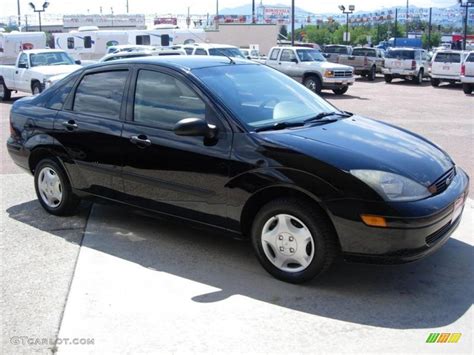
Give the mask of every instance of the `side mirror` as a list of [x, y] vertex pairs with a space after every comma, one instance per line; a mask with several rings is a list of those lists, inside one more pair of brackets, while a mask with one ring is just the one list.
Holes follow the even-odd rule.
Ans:
[[246, 59], [251, 60], [252, 59], [251, 56], [247, 56]]
[[296, 63], [298, 63], [298, 59], [297, 58], [293, 58], [292, 57], [291, 62]]
[[17, 68], [28, 69], [28, 64], [24, 63], [19, 63], [18, 66], [19, 67]]
[[214, 139], [217, 135], [217, 127], [213, 125], [208, 124], [205, 120], [198, 118], [185, 118], [176, 123], [174, 130], [174, 134], [181, 136], [200, 136], [204, 137], [208, 139]]
[[81, 65], [81, 60], [75, 60], [75, 64], [80, 65]]

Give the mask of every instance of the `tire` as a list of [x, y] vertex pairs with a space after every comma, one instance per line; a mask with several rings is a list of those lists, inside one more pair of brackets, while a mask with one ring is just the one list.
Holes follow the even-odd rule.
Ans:
[[327, 270], [333, 262], [337, 254], [338, 248], [336, 234], [325, 216], [308, 203], [291, 198], [281, 198], [272, 201], [263, 206], [257, 214], [254, 220], [251, 234], [253, 247], [259, 261], [266, 271], [276, 278], [286, 282], [295, 283], [301, 283], [309, 281]]
[[423, 81], [423, 69], [420, 69], [420, 70], [417, 75], [417, 76], [413, 78], [414, 83], [418, 84], [416, 85], [421, 85]]
[[321, 93], [322, 87], [322, 83], [320, 78], [316, 76], [312, 75], [306, 78], [303, 83], [306, 87], [314, 92], [319, 95]]
[[368, 74], [368, 80], [370, 81], [374, 81], [376, 78], [376, 68], [375, 66], [371, 66], [373, 67], [371, 68], [369, 73]]
[[473, 88], [474, 85], [464, 83], [462, 86], [463, 88], [463, 92], [466, 94], [472, 94]]
[[4, 79], [0, 79], [0, 102], [3, 101], [7, 101], [11, 99], [11, 90], [8, 89], [5, 84], [3, 80]]
[[41, 84], [38, 82], [34, 82], [32, 86], [32, 93], [33, 95], [37, 95], [41, 93], [43, 91], [42, 88]]
[[346, 86], [341, 88], [335, 89], [333, 89], [334, 94], [338, 95], [342, 95], [346, 93], [348, 90], [348, 86]]
[[384, 75], [385, 82], [387, 83], [391, 83], [393, 79], [392, 75]]
[[61, 216], [66, 216], [74, 214], [81, 200], [77, 196], [73, 194], [70, 182], [63, 168], [54, 159], [48, 158], [40, 161], [35, 168], [34, 181], [35, 189], [39, 202], [46, 211], [51, 214]]
[[434, 87], [438, 87], [440, 84], [440, 80], [438, 79], [431, 78], [431, 85]]

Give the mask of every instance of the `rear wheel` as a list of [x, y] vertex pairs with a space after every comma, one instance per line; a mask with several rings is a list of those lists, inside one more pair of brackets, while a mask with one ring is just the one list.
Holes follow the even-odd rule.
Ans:
[[42, 87], [40, 83], [39, 82], [35, 82], [34, 84], [33, 82], [32, 89], [32, 93], [33, 95], [37, 95], [41, 93], [42, 91]]
[[0, 101], [6, 101], [10, 100], [11, 96], [11, 92], [6, 86], [3, 80], [4, 79], [0, 79]]
[[77, 196], [73, 194], [70, 182], [65, 172], [59, 164], [53, 159], [48, 158], [40, 161], [37, 165], [35, 169], [34, 183], [37, 196], [40, 203], [45, 210], [51, 214], [63, 216], [73, 214], [76, 210], [80, 200]]
[[416, 84], [421, 85], [423, 81], [423, 71], [421, 68], [420, 70], [417, 75], [417, 76], [413, 78], [413, 80]]
[[385, 75], [384, 74], [384, 78], [386, 83], [391, 83], [393, 79], [392, 75], [387, 75], [389, 74]]
[[303, 83], [306, 87], [314, 92], [319, 95], [321, 93], [322, 87], [322, 83], [318, 76], [310, 76], [306, 78]]
[[376, 78], [376, 67], [374, 66], [372, 66], [368, 75], [368, 80], [370, 81], [374, 81]]
[[336, 236], [326, 217], [321, 214], [312, 206], [299, 200], [282, 198], [267, 203], [257, 214], [252, 227], [252, 243], [259, 261], [266, 270], [275, 277], [286, 282], [299, 283], [308, 281], [319, 275], [329, 268], [337, 254], [337, 245]]
[[463, 92], [466, 94], [471, 94], [473, 90], [473, 87], [474, 85], [470, 84], [468, 84], [464, 83], [463, 86]]
[[438, 87], [440, 84], [440, 80], [435, 78], [431, 78], [431, 85], [434, 87]]
[[331, 90], [337, 95], [341, 95], [345, 94], [348, 90], [348, 86], [346, 86], [344, 87]]

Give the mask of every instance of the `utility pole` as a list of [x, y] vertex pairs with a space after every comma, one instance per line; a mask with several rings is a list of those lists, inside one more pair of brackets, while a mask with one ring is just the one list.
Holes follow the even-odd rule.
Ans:
[[219, 0], [216, 0], [216, 10], [215, 25], [216, 29], [218, 28], [219, 16]]
[[344, 5], [339, 5], [339, 9], [343, 12], [342, 13], [346, 15], [346, 28], [345, 41], [348, 45], [350, 43], [349, 24], [349, 15], [353, 13], [355, 10], [355, 6], [350, 4], [347, 11], [346, 8]]
[[432, 23], [432, 9], [430, 6], [429, 13], [429, 19], [428, 36], [428, 49], [431, 48], [431, 41]]
[[21, 21], [21, 17], [20, 4], [20, 0], [17, 0], [17, 9], [18, 23], [18, 27], [20, 31]]
[[291, 46], [294, 46], [295, 38], [295, 0], [292, 0], [291, 7], [291, 23], [292, 27], [291, 36]]
[[395, 11], [395, 20], [394, 37], [394, 47], [396, 47], [396, 44], [398, 32], [398, 8], [396, 8]]
[[409, 0], [407, 0], [406, 9], [406, 38], [408, 38], [409, 28], [408, 20], [409, 16]]
[[126, 12], [128, 15], [129, 11], [129, 0], [126, 0]]
[[255, 14], [255, 0], [252, 0], [252, 23], [254, 24], [256, 23]]
[[464, 27], [463, 46], [463, 50], [466, 50], [467, 36], [468, 22], [469, 12], [469, 8], [473, 6], [474, 6], [474, 0], [464, 0], [465, 1], [463, 4], [463, 0], [460, 0], [459, 0], [460, 6], [465, 8], [464, 23]]
[[29, 4], [33, 11], [38, 13], [39, 19], [39, 29], [40, 33], [42, 30], [41, 17], [41, 13], [46, 11], [46, 7], [47, 9], [49, 5], [49, 2], [47, 1], [43, 3], [42, 8], [43, 9], [36, 9], [35, 5], [31, 2]]

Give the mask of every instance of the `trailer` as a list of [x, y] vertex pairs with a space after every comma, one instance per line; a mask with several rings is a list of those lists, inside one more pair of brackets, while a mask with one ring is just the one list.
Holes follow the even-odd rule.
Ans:
[[37, 49], [46, 49], [46, 36], [44, 32], [21, 32], [15, 31], [8, 33], [0, 32], [0, 64], [7, 64], [11, 65], [15, 64], [17, 58], [19, 53], [24, 50]]

